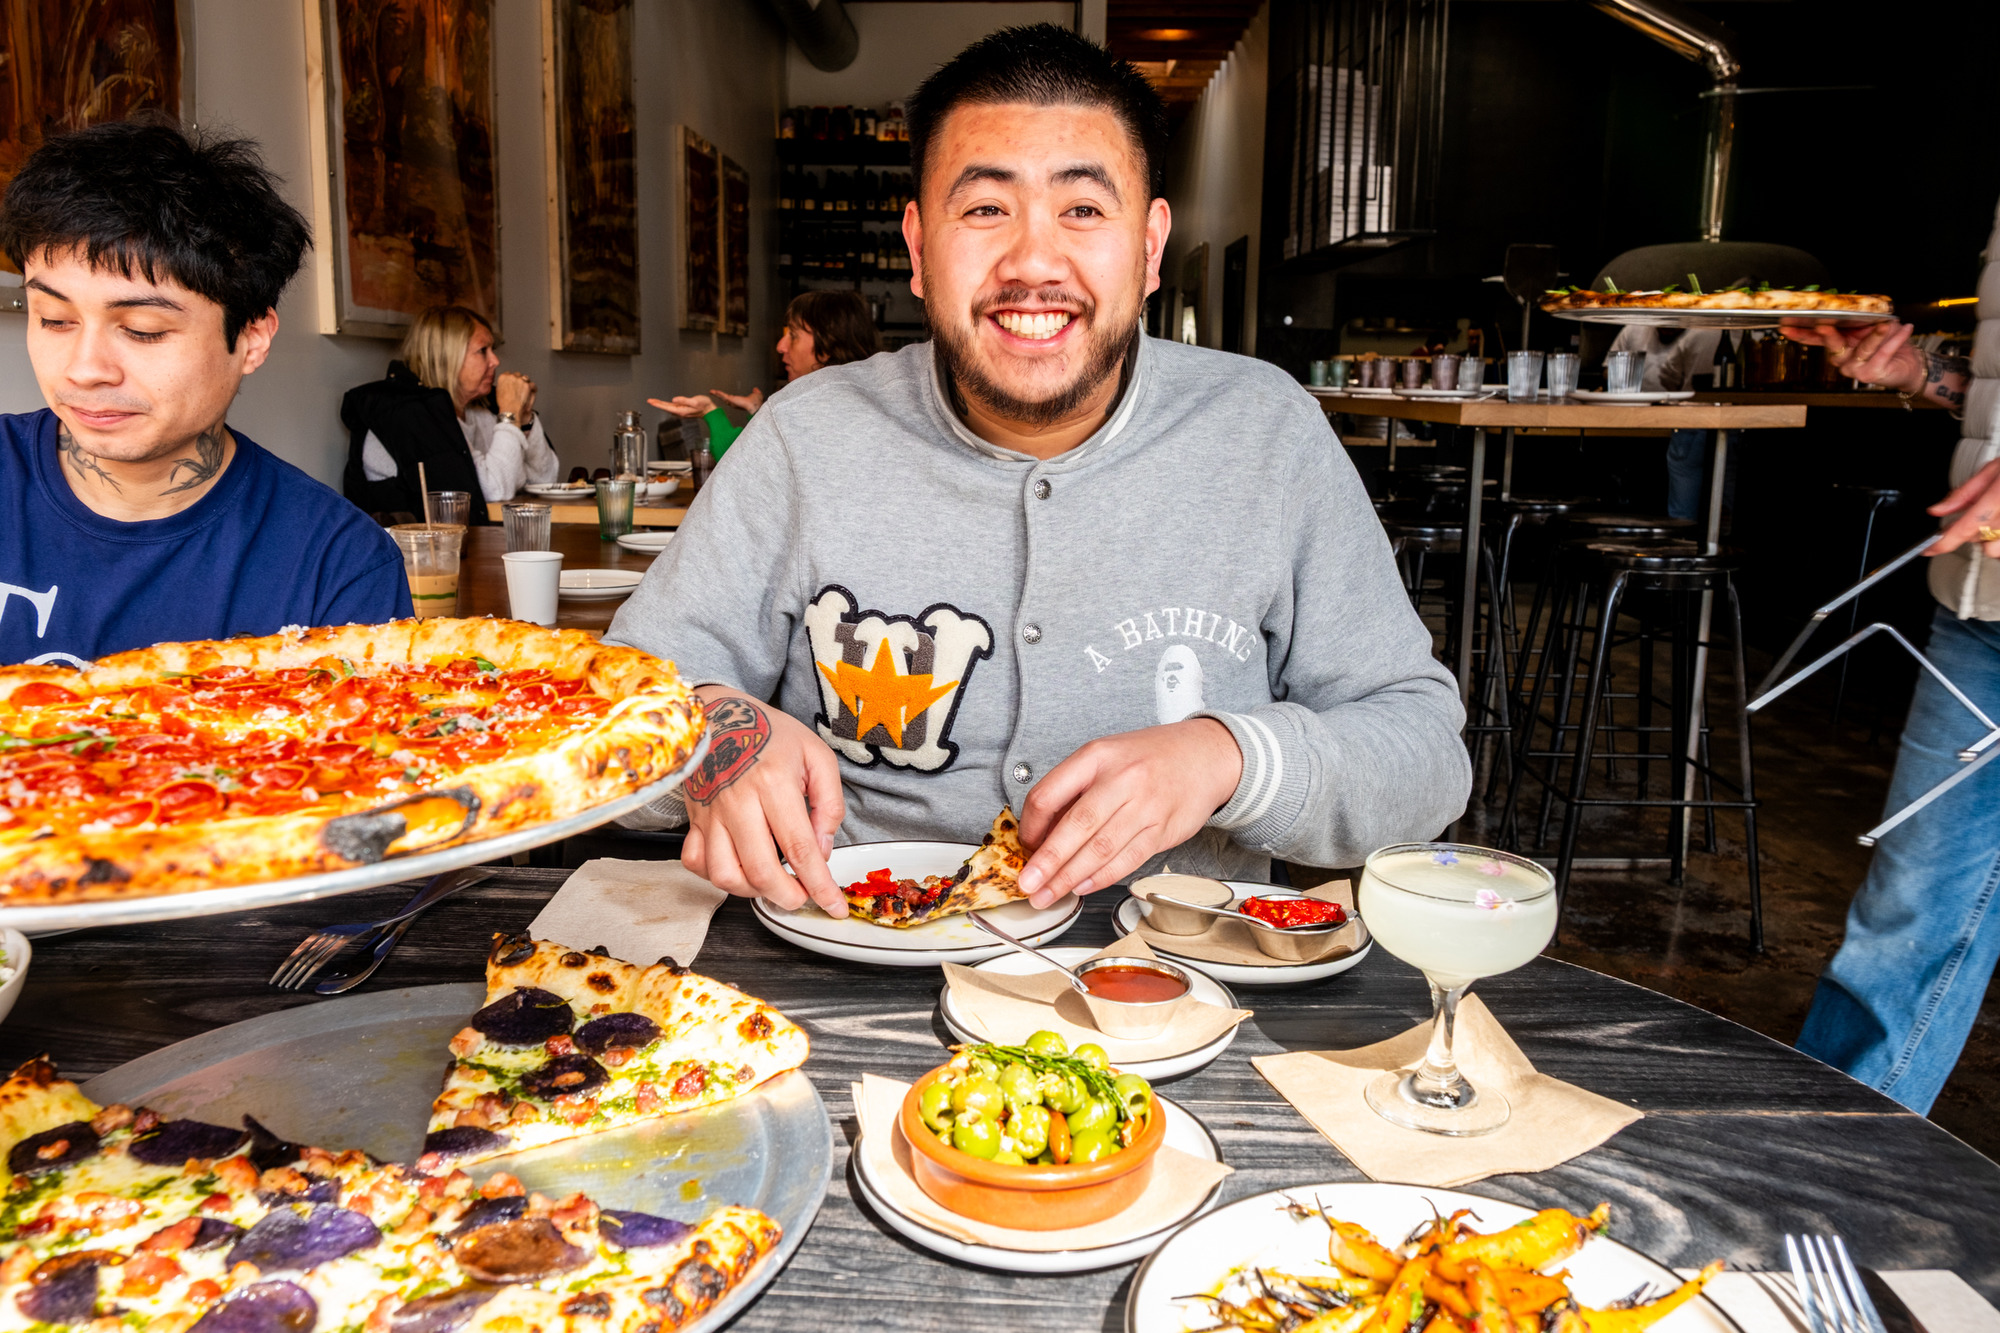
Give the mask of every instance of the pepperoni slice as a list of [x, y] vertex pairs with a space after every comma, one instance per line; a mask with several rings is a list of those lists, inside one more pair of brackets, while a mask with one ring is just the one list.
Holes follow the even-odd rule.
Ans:
[[71, 690], [48, 682], [31, 682], [16, 689], [8, 696], [8, 702], [16, 707], [43, 707], [81, 702], [80, 696]]
[[501, 704], [512, 707], [547, 707], [553, 705], [560, 697], [556, 686], [547, 682], [511, 687], [500, 699]]
[[220, 813], [224, 806], [224, 796], [214, 784], [196, 779], [186, 779], [166, 785], [152, 794], [163, 822], [182, 822], [211, 818]]
[[101, 821], [116, 828], [129, 827], [158, 819], [158, 803], [150, 798], [114, 805], [102, 811], [98, 817]]
[[271, 764], [252, 769], [243, 776], [242, 785], [246, 791], [259, 795], [280, 791], [290, 792], [304, 785], [309, 772], [305, 766], [297, 764]]

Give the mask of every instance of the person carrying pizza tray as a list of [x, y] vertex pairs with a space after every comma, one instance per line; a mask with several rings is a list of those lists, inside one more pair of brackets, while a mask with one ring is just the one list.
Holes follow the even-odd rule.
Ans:
[[1037, 906], [1107, 886], [1149, 867], [1266, 881], [1274, 858], [1325, 866], [1356, 865], [1379, 844], [1435, 836], [1462, 811], [1471, 781], [1457, 691], [1404, 593], [1371, 503], [1317, 405], [1279, 370], [1257, 361], [1144, 337], [1139, 313], [1158, 276], [1171, 219], [1162, 192], [1165, 110], [1138, 71], [1072, 31], [1040, 24], [982, 38], [929, 78], [910, 103], [917, 194], [903, 221], [932, 341], [815, 373], [759, 410], [694, 503], [682, 530], [614, 621], [607, 638], [671, 658], [706, 700], [711, 751], [684, 794], [630, 821], [646, 828], [690, 824], [683, 861], [726, 891], [848, 913], [824, 858], [836, 840], [977, 839], [1010, 803], [1031, 856], [1019, 881]]
[[86, 663], [103, 655], [163, 642], [273, 633], [285, 626], [381, 622], [413, 614], [402, 558], [390, 536], [340, 496], [226, 425], [243, 379], [263, 365], [279, 329], [278, 298], [299, 267], [310, 233], [248, 141], [192, 137], [166, 122], [107, 123], [49, 139], [21, 166], [0, 204], [0, 246], [25, 276], [27, 351], [48, 408], [0, 418], [0, 663]]

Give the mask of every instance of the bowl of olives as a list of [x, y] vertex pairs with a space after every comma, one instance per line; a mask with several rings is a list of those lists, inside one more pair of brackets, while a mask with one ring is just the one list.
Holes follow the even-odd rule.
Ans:
[[899, 1124], [911, 1147], [912, 1173], [923, 1192], [948, 1210], [995, 1225], [1025, 1230], [1059, 1230], [1105, 1220], [1135, 1203], [1150, 1181], [1155, 1157], [1165, 1137], [1165, 1117], [1146, 1080], [1112, 1069], [1102, 1047], [1084, 1043], [1071, 1052], [1059, 1034], [1043, 1031], [1018, 1046], [987, 1044], [954, 1047], [954, 1059], [920, 1078], [903, 1101]]

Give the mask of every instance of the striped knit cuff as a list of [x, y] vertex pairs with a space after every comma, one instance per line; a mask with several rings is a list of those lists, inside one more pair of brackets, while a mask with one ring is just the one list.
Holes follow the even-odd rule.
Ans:
[[668, 831], [686, 827], [690, 824], [682, 794], [677, 790], [614, 821], [621, 827], [642, 831]]
[[1304, 811], [1309, 790], [1310, 758], [1291, 721], [1278, 708], [1248, 713], [1201, 712], [1195, 715], [1217, 720], [1229, 730], [1243, 755], [1243, 774], [1233, 798], [1210, 818], [1207, 826], [1227, 830], [1239, 845], [1265, 850], [1281, 841]]

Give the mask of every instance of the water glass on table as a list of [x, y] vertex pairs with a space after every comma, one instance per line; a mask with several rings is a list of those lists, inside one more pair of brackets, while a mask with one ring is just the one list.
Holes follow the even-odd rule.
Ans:
[[1487, 357], [1467, 354], [1460, 357], [1457, 374], [1457, 383], [1460, 388], [1471, 390], [1479, 390], [1484, 382], [1487, 361]]
[[469, 523], [471, 508], [471, 494], [463, 491], [429, 491], [427, 495], [429, 510], [429, 521], [438, 525], [453, 525], [463, 528]]
[[1607, 392], [1615, 394], [1632, 394], [1642, 392], [1646, 353], [1642, 351], [1613, 351], [1606, 358]]
[[594, 482], [601, 540], [610, 541], [633, 531], [633, 511], [636, 483], [629, 479], [598, 480]]
[[457, 606], [461, 547], [465, 531], [464, 525], [411, 523], [394, 525], [389, 529], [402, 554], [416, 616], [422, 618], [457, 615]]
[[1539, 391], [1544, 365], [1544, 354], [1536, 351], [1517, 351], [1508, 353], [1508, 398], [1510, 402], [1534, 401]]
[[1422, 387], [1425, 369], [1427, 363], [1424, 358], [1414, 357], [1399, 358], [1400, 386], [1406, 389], [1417, 389]]
[[1353, 375], [1354, 362], [1346, 357], [1336, 357], [1329, 362], [1329, 386], [1338, 389], [1344, 389], [1354, 382]]
[[1576, 353], [1562, 352], [1549, 355], [1547, 362], [1547, 390], [1551, 401], [1564, 399], [1573, 394], [1578, 386], [1580, 371], [1580, 355]]
[[1417, 1068], [1387, 1072], [1365, 1087], [1365, 1101], [1379, 1116], [1403, 1127], [1449, 1136], [1472, 1136], [1494, 1132], [1508, 1121], [1512, 1109], [1498, 1089], [1473, 1087], [1458, 1069], [1452, 1048], [1458, 1002], [1477, 979], [1518, 969], [1540, 954], [1553, 935], [1558, 909], [1552, 873], [1534, 861], [1487, 848], [1452, 843], [1394, 844], [1369, 855], [1357, 891], [1357, 907], [1369, 933], [1384, 950], [1425, 973], [1433, 1001], [1433, 1030], [1427, 1052]]
[[1329, 383], [1329, 363], [1322, 358], [1309, 362], [1309, 378], [1308, 382], [1311, 387], [1326, 387]]
[[1433, 388], [1442, 391], [1454, 390], [1459, 386], [1460, 358], [1452, 354], [1437, 354], [1431, 360], [1431, 379]]
[[508, 502], [502, 506], [507, 552], [550, 550], [552, 513], [548, 503]]
[[562, 553], [543, 550], [508, 551], [502, 558], [505, 571], [511, 618], [547, 627], [556, 625]]

